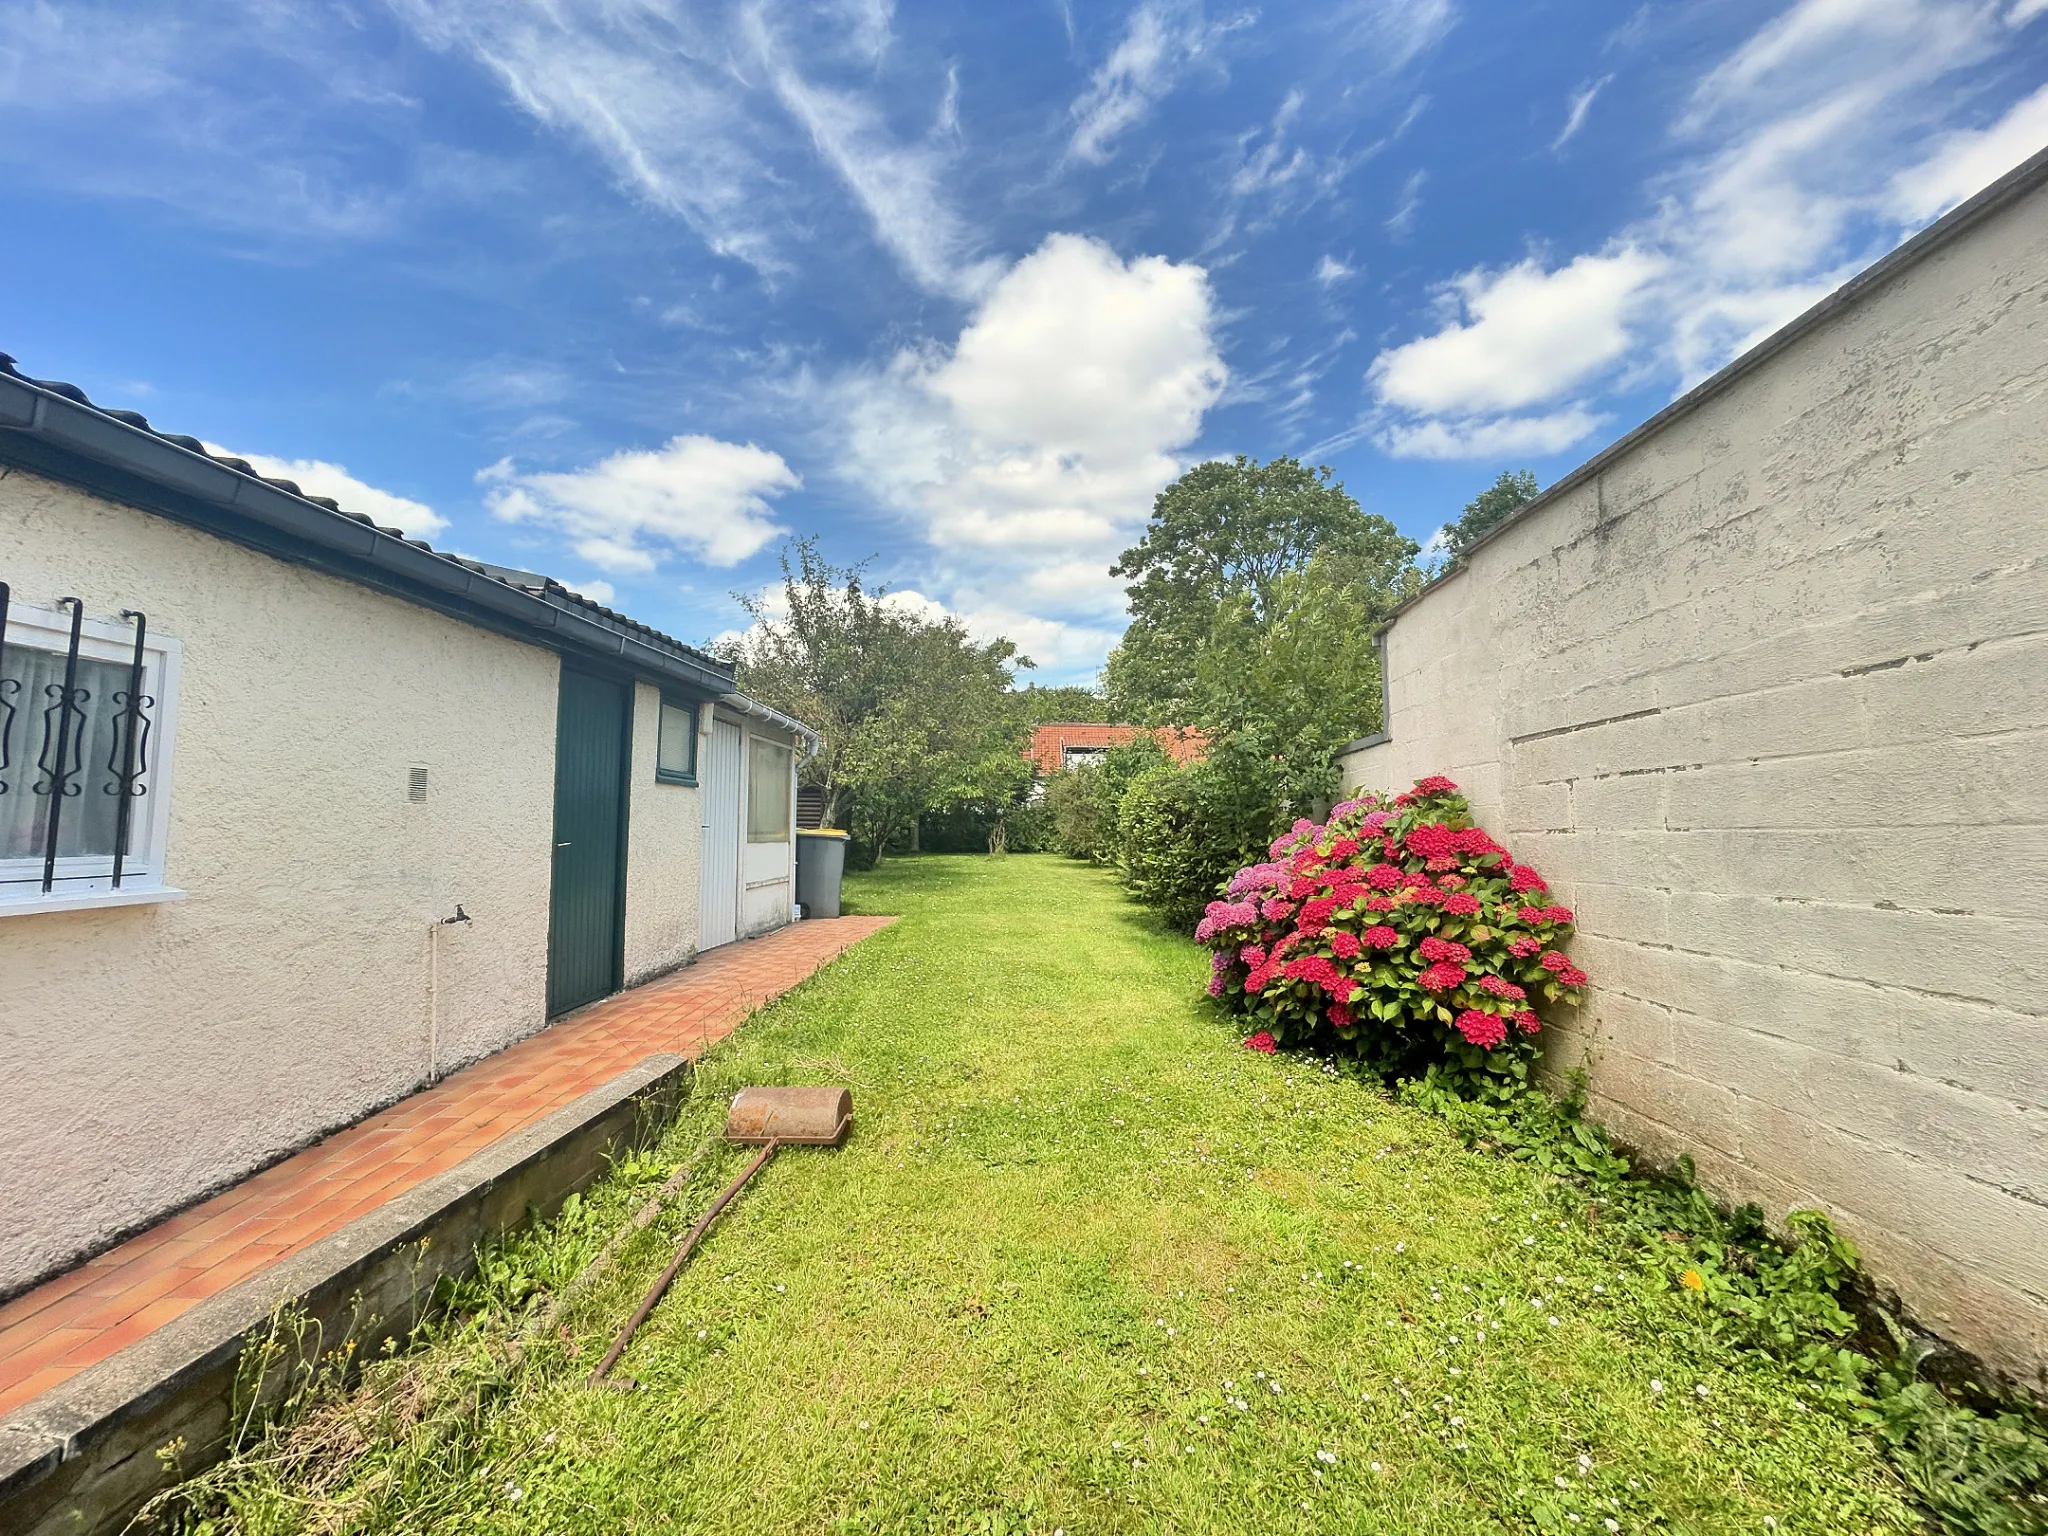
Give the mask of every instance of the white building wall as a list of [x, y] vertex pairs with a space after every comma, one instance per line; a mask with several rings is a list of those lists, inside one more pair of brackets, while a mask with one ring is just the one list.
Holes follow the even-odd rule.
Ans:
[[[688, 963], [697, 948], [703, 803], [699, 788], [656, 781], [661, 695], [658, 686], [642, 683], [635, 687], [630, 792], [624, 970], [626, 985], [634, 986]], [[707, 704], [700, 711], [700, 721], [711, 713]]]
[[1903, 270], [1486, 544], [1387, 633], [1391, 740], [1347, 759], [1346, 785], [1393, 789], [1440, 771], [1467, 788], [1479, 819], [1547, 874], [1581, 921], [1572, 951], [1594, 980], [1586, 1007], [1553, 1031], [1552, 1063], [1589, 1066], [1596, 1112], [1627, 1140], [1667, 1156], [1691, 1152], [1712, 1188], [1769, 1207], [1824, 1206], [1924, 1321], [2004, 1367], [2036, 1379], [2048, 1355], [2048, 766], [2048, 194], [2036, 189]]
[[[95, 616], [140, 607], [156, 632], [183, 642], [183, 672], [166, 873], [186, 898], [160, 905], [0, 918], [0, 1294], [423, 1084], [429, 1067], [429, 942], [439, 944], [438, 1051], [442, 1071], [497, 1050], [544, 1023], [557, 662], [552, 654], [20, 471], [0, 470], [0, 573], [25, 605], [77, 594]], [[429, 769], [427, 802], [408, 803], [408, 771]], [[429, 932], [459, 901], [475, 921]]]

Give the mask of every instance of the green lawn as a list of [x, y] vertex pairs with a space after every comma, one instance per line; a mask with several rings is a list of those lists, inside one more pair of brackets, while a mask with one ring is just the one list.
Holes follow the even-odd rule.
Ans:
[[[552, 1232], [514, 1245], [497, 1267], [500, 1294], [525, 1274], [556, 1283], [590, 1255], [666, 1167], [705, 1156], [679, 1207], [493, 1396], [491, 1317], [382, 1370], [382, 1408], [352, 1409], [373, 1443], [332, 1434], [341, 1463], [281, 1478], [259, 1466], [227, 1481], [239, 1527], [578, 1532], [1098, 1532], [1865, 1531], [1911, 1527], [1895, 1482], [1856, 1432], [1800, 1402], [1796, 1382], [1760, 1358], [1721, 1358], [1694, 1321], [1694, 1301], [1576, 1219], [1579, 1204], [1524, 1166], [1464, 1150], [1434, 1119], [1297, 1060], [1253, 1055], [1200, 1002], [1207, 957], [1127, 904], [1105, 874], [1048, 857], [908, 859], [852, 883], [853, 906], [904, 918], [754, 1021], [705, 1061], [694, 1098], [655, 1161], [627, 1171]], [[580, 1378], [686, 1226], [743, 1159], [714, 1141], [730, 1091], [749, 1082], [844, 1082], [854, 1088], [857, 1129], [845, 1150], [783, 1154], [724, 1219], [620, 1364], [639, 1391], [588, 1392]], [[448, 1420], [427, 1449], [399, 1454], [388, 1445], [397, 1378], [487, 1384], [483, 1407]]]

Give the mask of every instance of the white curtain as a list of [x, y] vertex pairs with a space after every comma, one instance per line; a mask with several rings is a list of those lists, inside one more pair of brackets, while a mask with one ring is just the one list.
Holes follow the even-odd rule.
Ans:
[[[61, 690], [65, 669], [65, 655], [8, 643], [4, 655], [4, 679], [20, 686], [0, 692], [0, 701], [14, 706], [8, 767], [0, 777], [0, 859], [43, 857], [51, 797], [33, 790], [44, 776], [38, 765], [43, 753], [46, 712], [57, 704], [49, 689]], [[72, 781], [78, 793], [67, 797], [60, 817], [59, 856], [112, 856], [119, 796], [107, 790], [118, 781], [118, 767], [109, 771], [110, 755], [116, 744], [117, 693], [126, 694], [131, 672], [126, 665], [80, 658], [76, 685], [85, 690], [82, 750]], [[130, 849], [137, 843], [143, 803], [139, 799], [131, 812]], [[58, 716], [47, 716], [53, 732]]]

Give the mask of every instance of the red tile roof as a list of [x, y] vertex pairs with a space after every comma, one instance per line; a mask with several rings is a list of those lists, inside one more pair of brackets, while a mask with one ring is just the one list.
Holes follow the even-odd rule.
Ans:
[[[1077, 723], [1047, 723], [1035, 728], [1027, 756], [1039, 774], [1058, 773], [1064, 764], [1064, 753], [1069, 748], [1107, 749], [1132, 743], [1144, 728], [1123, 724]], [[1200, 760], [1206, 753], [1207, 738], [1203, 732], [1191, 727], [1159, 727], [1150, 732], [1178, 765]]]

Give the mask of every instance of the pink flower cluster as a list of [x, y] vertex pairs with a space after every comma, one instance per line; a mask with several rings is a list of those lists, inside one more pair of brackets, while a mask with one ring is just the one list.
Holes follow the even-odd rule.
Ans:
[[1537, 1004], [1575, 1006], [1588, 977], [1559, 950], [1574, 924], [1570, 908], [1546, 900], [1548, 883], [1472, 821], [1465, 801], [1451, 780], [1431, 776], [1389, 802], [1369, 795], [1342, 802], [1321, 825], [1304, 817], [1271, 843], [1266, 860], [1238, 870], [1196, 928], [1196, 937], [1213, 949], [1210, 993], [1244, 1016], [1255, 1050], [1331, 1032], [1344, 1047], [1407, 1061], [1416, 1050], [1496, 1052], [1538, 1034]]

